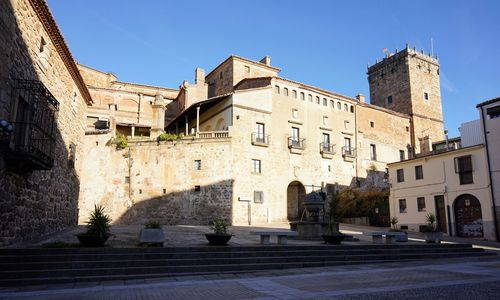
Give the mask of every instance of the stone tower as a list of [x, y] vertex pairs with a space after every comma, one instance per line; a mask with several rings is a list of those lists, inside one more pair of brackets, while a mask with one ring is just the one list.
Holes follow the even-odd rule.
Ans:
[[439, 73], [439, 63], [438, 58], [407, 47], [404, 50], [386, 55], [382, 61], [378, 61], [368, 68], [368, 77], [370, 92], [370, 100], [371, 104], [379, 106], [402, 113], [410, 115], [411, 121], [409, 130], [411, 135], [411, 145], [416, 153], [424, 153], [431, 150], [432, 142], [441, 141], [444, 137], [444, 128], [443, 123]]

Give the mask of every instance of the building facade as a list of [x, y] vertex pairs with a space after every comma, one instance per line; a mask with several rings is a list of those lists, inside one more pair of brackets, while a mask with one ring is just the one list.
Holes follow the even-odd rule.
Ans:
[[77, 224], [78, 212], [78, 198], [81, 181], [80, 175], [82, 140], [85, 128], [85, 113], [87, 106], [92, 104], [91, 97], [61, 34], [45, 2], [40, 0], [0, 1], [0, 124], [2, 128], [0, 146], [0, 246], [24, 240], [36, 238]]

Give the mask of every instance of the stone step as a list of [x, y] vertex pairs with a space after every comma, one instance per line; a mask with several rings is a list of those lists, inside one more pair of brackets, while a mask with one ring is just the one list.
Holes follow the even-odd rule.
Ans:
[[325, 245], [319, 242], [318, 245], [266, 245], [244, 246], [210, 246], [188, 247], [169, 247], [147, 248], [136, 247], [134, 248], [113, 248], [109, 247], [97, 248], [24, 248], [20, 249], [12, 248], [6, 248], [0, 249], [0, 257], [4, 255], [42, 255], [65, 254], [115, 254], [138, 253], [155, 253], [200, 252], [226, 252], [249, 251], [267, 251], [312, 250], [321, 250], [326, 248], [363, 249], [380, 249], [437, 248], [468, 248], [473, 246], [470, 244], [412, 244], [402, 243], [386, 245], [384, 244], [358, 245]]
[[295, 257], [269, 257], [249, 258], [203, 259], [147, 261], [124, 261], [102, 262], [59, 264], [54, 264], [54, 267], [48, 266], [41, 266], [35, 265], [33, 269], [23, 270], [16, 270], [14, 267], [10, 270], [1, 269], [0, 274], [0, 279], [17, 279], [43, 277], [63, 277], [86, 276], [132, 274], [165, 273], [175, 273], [192, 272], [194, 271], [203, 272], [205, 267], [211, 270], [213, 266], [241, 266], [275, 264], [274, 265], [296, 263], [317, 263], [327, 261], [354, 261], [377, 260], [396, 260], [444, 258], [487, 255], [487, 252], [472, 252], [464, 253], [408, 253], [392, 254], [358, 255], [318, 256], [308, 257], [299, 256]]
[[[363, 264], [384, 263], [410, 261], [415, 259], [397, 259], [393, 260], [387, 259], [378, 259], [376, 260], [355, 260], [337, 261], [303, 262], [260, 264], [236, 265], [222, 265], [202, 266], [182, 268], [176, 268], [167, 272], [127, 274], [109, 275], [110, 274], [86, 275], [79, 274], [74, 276], [61, 276], [47, 277], [43, 276], [27, 278], [4, 278], [0, 279], [0, 286], [22, 286], [46, 284], [78, 283], [85, 282], [92, 282], [141, 279], [150, 278], [156, 278], [178, 276], [205, 275], [211, 274], [238, 273], [293, 268], [316, 267]], [[492, 255], [492, 253], [482, 252], [484, 253], [474, 253], [474, 256], [479, 255]]]
[[0, 270], [21, 270], [50, 267], [53, 268], [61, 268], [64, 266], [75, 268], [84, 267], [90, 265], [101, 265], [104, 267], [114, 263], [123, 262], [130, 263], [134, 262], [173, 263], [177, 261], [183, 261], [187, 262], [192, 261], [224, 259], [235, 259], [239, 258], [250, 259], [258, 259], [264, 257], [275, 258], [304, 257], [323, 256], [368, 255], [409, 254], [416, 253], [457, 253], [482, 252], [482, 249], [472, 248], [457, 249], [435, 248], [429, 248], [427, 249], [360, 249], [356, 250], [338, 249], [332, 249], [304, 251], [294, 251], [242, 252], [220, 252], [192, 253], [186, 252], [162, 254], [163, 253], [133, 254], [105, 254], [101, 255], [93, 254], [67, 255], [15, 256], [8, 255], [0, 258]]

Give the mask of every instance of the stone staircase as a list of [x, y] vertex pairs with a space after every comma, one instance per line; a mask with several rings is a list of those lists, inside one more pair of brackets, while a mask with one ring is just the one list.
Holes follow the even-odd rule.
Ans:
[[474, 248], [469, 244], [405, 244], [403, 245], [352, 245], [330, 246], [326, 245], [310, 246], [281, 246], [277, 245], [267, 246], [186, 247], [150, 248], [92, 248], [36, 249], [0, 249], [0, 286], [20, 286], [91, 281], [125, 280], [160, 277], [222, 273], [238, 273], [265, 270], [357, 264], [460, 257], [492, 255], [496, 254]]

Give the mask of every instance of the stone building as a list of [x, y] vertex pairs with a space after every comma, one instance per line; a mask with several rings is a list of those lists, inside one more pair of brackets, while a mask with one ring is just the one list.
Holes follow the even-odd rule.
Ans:
[[[192, 223], [203, 224], [220, 215], [239, 225], [281, 223], [300, 218], [303, 200], [306, 194], [314, 190], [324, 190], [328, 196], [343, 187], [370, 184], [382, 187], [386, 186], [386, 168], [388, 163], [407, 158], [413, 151], [415, 128], [412, 124], [416, 121], [411, 109], [398, 111], [379, 105], [367, 104], [363, 95], [349, 97], [278, 76], [280, 69], [270, 65], [270, 57], [255, 61], [236, 56], [231, 56], [204, 77], [204, 71], [198, 68], [195, 72], [195, 84], [183, 83], [176, 98], [165, 109], [176, 112], [174, 117], [166, 123], [166, 131], [181, 136], [178, 140], [165, 142], [149, 141], [129, 142], [129, 149], [117, 150], [106, 145], [109, 135], [87, 135], [85, 139], [87, 158], [90, 162], [86, 167], [80, 199], [80, 220], [85, 220], [87, 213], [97, 201], [112, 207], [113, 217], [119, 223], [140, 223], [154, 217], [166, 223]], [[442, 120], [439, 89], [431, 91], [435, 97], [432, 101], [438, 108], [429, 108], [436, 120]], [[423, 92], [416, 89], [403, 102], [413, 107], [419, 105], [413, 94]], [[442, 132], [442, 123], [430, 120], [440, 125], [427, 130], [437, 139]], [[427, 74], [414, 73], [411, 81], [422, 81]], [[401, 79], [394, 77], [385, 79], [395, 85]], [[405, 56], [411, 57], [413, 50], [408, 50]], [[423, 107], [420, 111], [421, 116], [427, 114]], [[387, 63], [394, 58], [389, 56], [383, 63]], [[432, 138], [422, 138], [431, 144]]]
[[68, 48], [45, 2], [41, 0], [0, 1], [0, 124], [2, 128], [0, 139], [0, 246], [23, 240], [35, 238], [76, 224], [78, 216], [78, 199], [80, 184], [80, 172], [83, 134], [85, 129], [85, 113], [87, 105], [92, 105], [92, 100]]
[[[110, 130], [114, 135], [119, 134], [132, 138], [135, 137], [150, 137], [155, 138], [163, 131], [165, 122], [169, 120], [169, 114], [165, 115], [166, 106], [176, 99], [179, 92], [178, 90], [146, 85], [130, 83], [118, 81], [118, 78], [114, 74], [102, 72], [80, 64], [79, 63], [78, 68], [89, 90], [94, 102], [87, 110], [87, 131], [95, 131]], [[177, 112], [174, 110], [169, 110], [170, 117]]]

